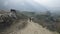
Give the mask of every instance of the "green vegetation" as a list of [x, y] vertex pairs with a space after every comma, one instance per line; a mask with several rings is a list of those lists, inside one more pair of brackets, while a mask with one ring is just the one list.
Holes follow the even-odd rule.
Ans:
[[59, 24], [60, 20], [60, 16], [59, 18], [60, 15], [55, 15], [55, 16], [49, 11], [44, 12], [46, 13], [42, 13], [30, 12], [23, 12], [23, 14], [27, 15], [29, 17], [34, 17], [33, 20], [34, 22], [40, 24], [38, 25], [42, 25], [42, 27], [47, 27], [47, 29], [49, 29], [51, 31], [55, 31], [60, 32], [60, 22]]

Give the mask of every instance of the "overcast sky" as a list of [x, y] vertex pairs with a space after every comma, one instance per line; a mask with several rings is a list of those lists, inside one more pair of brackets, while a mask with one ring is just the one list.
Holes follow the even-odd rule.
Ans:
[[53, 9], [60, 10], [60, 0], [36, 0], [34, 1], [45, 6], [49, 8], [49, 9]]
[[[33, 2], [32, 1], [37, 3], [41, 5], [42, 5], [51, 10], [60, 10], [60, 0], [0, 0], [0, 8], [7, 8], [4, 6], [9, 6], [10, 4], [14, 5], [19, 4], [22, 2], [22, 4], [23, 6], [25, 1], [28, 2]], [[32, 4], [34, 3], [30, 3]]]

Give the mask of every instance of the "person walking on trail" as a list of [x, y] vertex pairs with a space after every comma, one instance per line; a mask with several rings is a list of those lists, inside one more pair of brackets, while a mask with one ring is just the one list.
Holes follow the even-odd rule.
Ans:
[[30, 22], [32, 22], [33, 17], [30, 17]]
[[32, 18], [31, 20], [31, 17], [29, 19], [31, 23]]

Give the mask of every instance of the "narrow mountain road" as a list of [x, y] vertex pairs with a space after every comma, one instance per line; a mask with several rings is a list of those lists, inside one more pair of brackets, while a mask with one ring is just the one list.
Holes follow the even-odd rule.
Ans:
[[59, 34], [56, 32], [52, 32], [48, 30], [45, 28], [44, 28], [36, 23], [35, 23], [31, 21], [31, 23], [28, 19], [28, 23], [27, 27], [14, 33], [9, 33], [12, 34]]

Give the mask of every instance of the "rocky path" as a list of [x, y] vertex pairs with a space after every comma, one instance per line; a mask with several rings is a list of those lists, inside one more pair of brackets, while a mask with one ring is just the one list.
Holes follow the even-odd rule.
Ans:
[[[28, 24], [26, 28], [18, 31], [15, 33], [13, 34], [59, 34], [56, 32], [52, 32], [48, 30], [45, 28], [44, 28], [36, 23], [32, 22], [31, 23], [28, 19]], [[11, 32], [11, 34], [12, 34], [12, 33]]]
[[[17, 30], [16, 26], [19, 26], [21, 24], [19, 23], [14, 25], [9, 29], [7, 29], [8, 31], [9, 33], [6, 34], [59, 34], [56, 32], [52, 32], [48, 30], [47, 29], [42, 27], [43, 26], [36, 24], [38, 23], [34, 23], [32, 20], [31, 23], [28, 19], [28, 24], [26, 24], [27, 26], [23, 29]], [[9, 32], [11, 29], [13, 31]]]

